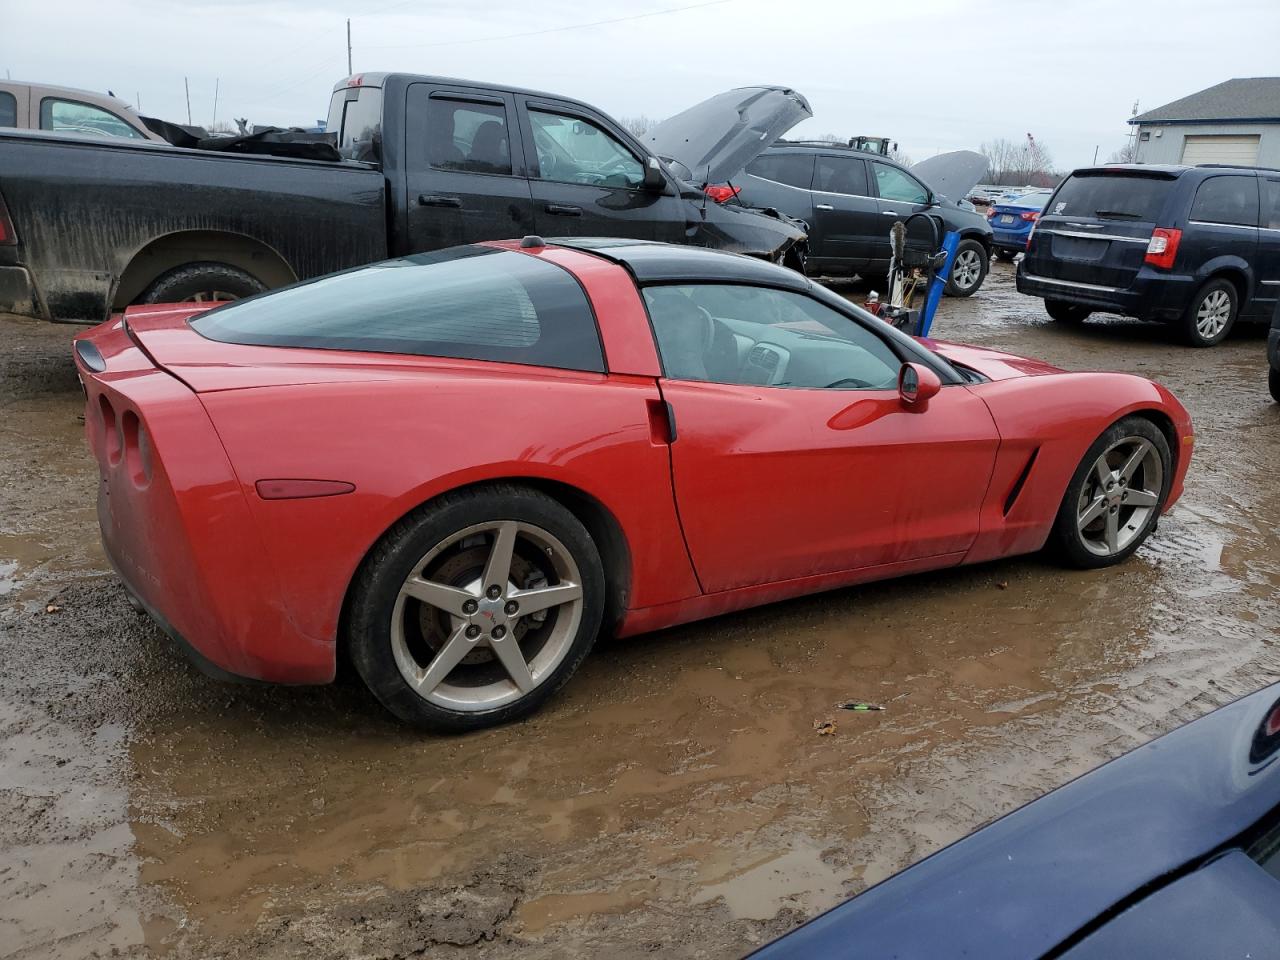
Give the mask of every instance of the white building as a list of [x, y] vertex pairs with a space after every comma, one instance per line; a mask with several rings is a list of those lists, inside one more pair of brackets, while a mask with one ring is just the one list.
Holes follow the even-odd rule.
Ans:
[[1280, 168], [1280, 76], [1232, 79], [1136, 116], [1128, 122], [1137, 129], [1136, 158], [1139, 163], [1184, 164], [1218, 163], [1262, 166]]

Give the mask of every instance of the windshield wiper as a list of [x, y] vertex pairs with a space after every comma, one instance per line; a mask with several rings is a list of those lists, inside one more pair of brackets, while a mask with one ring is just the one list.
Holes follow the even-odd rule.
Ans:
[[1125, 211], [1097, 210], [1094, 216], [1101, 217], [1120, 218], [1143, 219], [1141, 214]]

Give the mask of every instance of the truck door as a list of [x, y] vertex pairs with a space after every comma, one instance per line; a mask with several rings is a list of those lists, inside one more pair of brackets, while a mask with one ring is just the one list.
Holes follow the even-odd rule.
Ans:
[[514, 124], [514, 102], [511, 96], [416, 82], [408, 87], [405, 149], [407, 226], [410, 253], [474, 242], [519, 237], [535, 231], [535, 220], [521, 141]]
[[518, 98], [538, 234], [545, 236], [600, 236], [683, 242], [686, 237], [685, 205], [670, 182], [662, 191], [645, 189], [643, 180], [647, 154], [633, 147], [601, 117], [589, 114], [579, 105], [522, 96]]

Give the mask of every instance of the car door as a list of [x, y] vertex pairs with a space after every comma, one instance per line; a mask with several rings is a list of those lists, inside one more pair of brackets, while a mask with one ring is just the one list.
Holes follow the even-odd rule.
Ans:
[[819, 154], [816, 159], [813, 186], [813, 219], [809, 239], [811, 259], [818, 261], [818, 265], [835, 265], [855, 270], [873, 258], [879, 244], [886, 244], [889, 225], [880, 214], [878, 203], [869, 189], [866, 160], [856, 155]]
[[747, 164], [743, 175], [731, 184], [740, 189], [736, 200], [730, 199], [728, 203], [740, 202], [745, 206], [759, 208], [772, 208], [807, 223], [813, 223], [813, 194], [811, 190], [814, 167], [814, 156], [810, 153], [766, 153]]
[[520, 123], [526, 149], [537, 231], [544, 236], [602, 236], [684, 242], [686, 230], [685, 205], [670, 181], [661, 191], [644, 189], [644, 170], [648, 157], [630, 145], [602, 119], [573, 104], [520, 96]]
[[930, 558], [957, 563], [974, 540], [999, 438], [987, 406], [960, 384], [945, 386], [921, 413], [903, 407], [895, 387], [901, 359], [872, 326], [805, 293], [752, 286], [698, 283], [646, 287], [643, 291], [663, 365], [662, 394], [669, 406], [676, 439], [671, 445], [674, 490], [685, 536], [700, 582], [708, 592]]
[[[1206, 272], [1215, 265], [1213, 261], [1228, 258], [1248, 264], [1252, 269], [1255, 290], [1253, 300], [1240, 303], [1239, 316], [1270, 319], [1270, 313], [1262, 313], [1262, 303], [1256, 297], [1261, 290], [1261, 277], [1256, 258], [1259, 251], [1259, 179], [1251, 174], [1226, 174], [1206, 178], [1197, 188], [1188, 219], [1188, 228], [1184, 233], [1182, 246], [1191, 257], [1190, 268]], [[1186, 262], [1180, 249], [1178, 261]]]
[[422, 252], [465, 243], [524, 236], [535, 231], [533, 204], [520, 139], [514, 123], [514, 101], [511, 96], [425, 83], [413, 83], [407, 90], [405, 165], [406, 170], [407, 232], [411, 252]]
[[[887, 264], [892, 253], [888, 237], [890, 225], [899, 220], [905, 221], [911, 214], [931, 209], [931, 195], [929, 189], [911, 174], [891, 164], [871, 159], [868, 163], [872, 173], [871, 184], [875, 194], [884, 228], [872, 251], [872, 257], [879, 263]], [[914, 228], [909, 231], [909, 238], [913, 245], [923, 242], [924, 232]]]
[[1257, 255], [1255, 269], [1257, 280], [1255, 295], [1257, 309], [1256, 314], [1264, 319], [1275, 316], [1277, 300], [1280, 300], [1280, 175], [1266, 175], [1259, 178], [1261, 212]]

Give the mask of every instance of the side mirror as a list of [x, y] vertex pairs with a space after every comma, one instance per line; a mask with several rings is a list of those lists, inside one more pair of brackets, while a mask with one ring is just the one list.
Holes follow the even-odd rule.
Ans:
[[916, 363], [905, 363], [901, 368], [898, 379], [898, 388], [900, 400], [903, 406], [914, 412], [922, 412], [927, 408], [929, 400], [938, 393], [942, 385], [940, 379], [934, 371], [923, 365]]
[[643, 188], [651, 192], [659, 192], [665, 190], [667, 184], [667, 180], [661, 169], [657, 158], [650, 156], [647, 160], [644, 171]]

